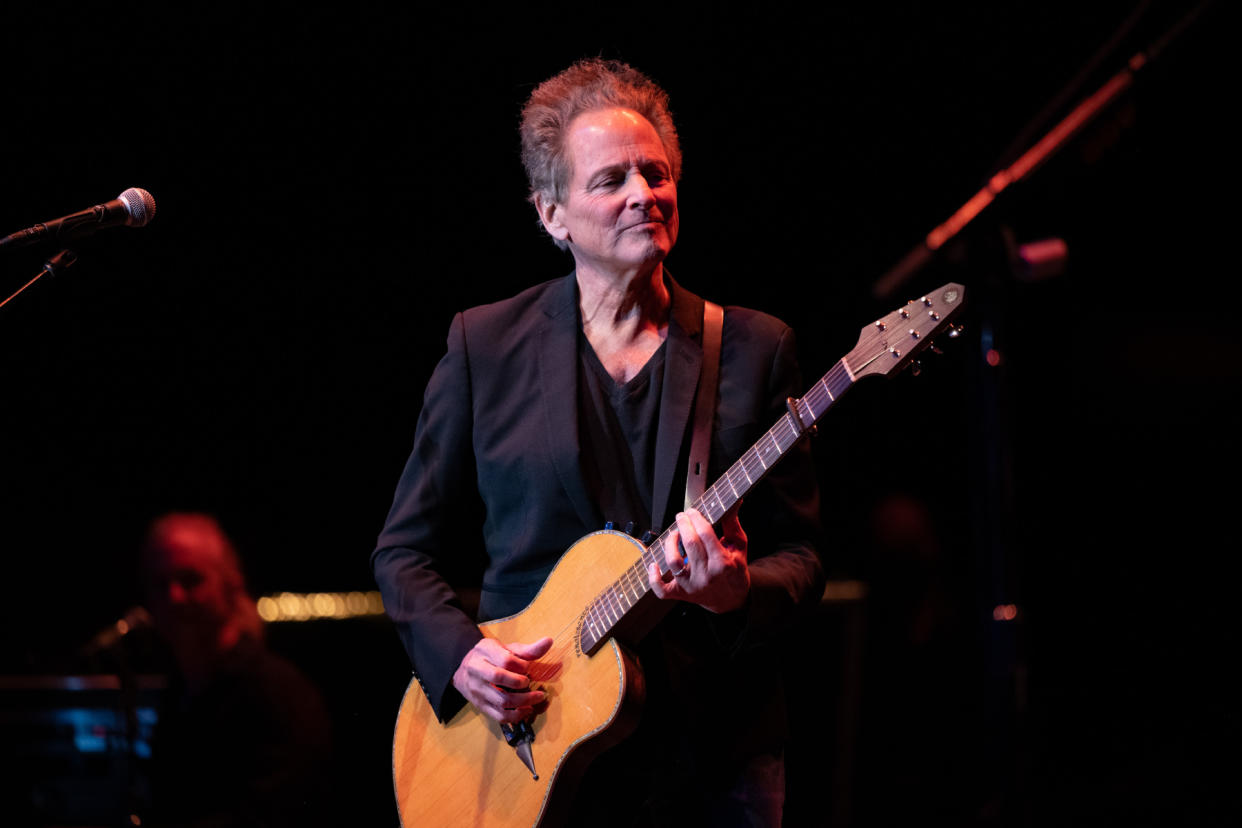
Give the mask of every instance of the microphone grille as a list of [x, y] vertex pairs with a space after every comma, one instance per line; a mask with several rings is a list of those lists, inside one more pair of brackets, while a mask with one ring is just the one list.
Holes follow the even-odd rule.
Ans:
[[149, 192], [140, 188], [129, 188], [120, 194], [119, 198], [125, 206], [129, 216], [125, 223], [129, 226], [139, 227], [144, 226], [154, 217], [156, 210], [155, 200]]

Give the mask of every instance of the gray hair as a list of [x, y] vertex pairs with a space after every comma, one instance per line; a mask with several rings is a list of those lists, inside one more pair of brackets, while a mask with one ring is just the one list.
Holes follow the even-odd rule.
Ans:
[[[533, 203], [537, 194], [558, 204], [565, 201], [571, 170], [565, 144], [567, 128], [577, 116], [589, 112], [615, 107], [628, 108], [640, 114], [653, 125], [668, 156], [674, 182], [680, 181], [681, 154], [678, 136], [669, 107], [667, 93], [643, 73], [620, 61], [592, 58], [579, 61], [541, 84], [533, 91], [522, 110], [520, 130], [522, 160], [530, 185], [529, 200]], [[557, 239], [558, 248], [565, 249], [567, 245]]]

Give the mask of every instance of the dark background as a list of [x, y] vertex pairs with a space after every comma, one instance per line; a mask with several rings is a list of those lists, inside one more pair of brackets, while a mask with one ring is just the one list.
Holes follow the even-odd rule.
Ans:
[[[911, 247], [1109, 77], [1171, 29], [1190, 4], [1023, 2], [934, 7], [903, 3], [816, 10], [771, 2], [743, 11], [552, 7], [518, 11], [216, 4], [175, 11], [16, 9], [4, 25], [5, 166], [0, 231], [7, 233], [145, 187], [159, 204], [148, 228], [111, 230], [75, 245], [79, 263], [0, 308], [0, 540], [5, 634], [0, 668], [11, 674], [71, 671], [76, 648], [138, 601], [134, 552], [149, 520], [170, 508], [212, 511], [239, 544], [255, 592], [374, 589], [368, 565], [452, 313], [569, 271], [570, 263], [537, 231], [517, 154], [517, 111], [531, 87], [580, 56], [622, 57], [669, 90], [685, 153], [679, 244], [668, 267], [689, 288], [716, 300], [772, 311], [796, 328], [808, 383], [848, 351], [867, 322], [947, 280], [967, 285], [966, 332], [914, 375], [867, 382], [833, 409], [815, 442], [832, 540], [825, 557], [834, 579], [861, 582], [865, 598], [831, 603], [790, 647], [798, 740], [790, 754], [790, 823], [878, 825], [936, 816], [961, 824], [1219, 824], [1238, 817], [1236, 746], [1242, 730], [1227, 664], [1236, 659], [1233, 518], [1241, 349], [1231, 331], [1236, 135], [1222, 4], [1210, 5], [1086, 130], [1002, 198], [892, 297], [876, 298], [871, 288]], [[388, 748], [393, 715], [410, 674], [395, 636], [383, 620], [281, 625], [272, 638], [324, 687], [335, 712], [352, 824], [392, 825]], [[1070, 253], [1062, 274], [1036, 282], [1016, 277], [1005, 244], [1061, 237]], [[5, 249], [0, 291], [6, 297], [38, 272], [51, 248]], [[1002, 604], [1018, 607], [1014, 621], [992, 620]]]

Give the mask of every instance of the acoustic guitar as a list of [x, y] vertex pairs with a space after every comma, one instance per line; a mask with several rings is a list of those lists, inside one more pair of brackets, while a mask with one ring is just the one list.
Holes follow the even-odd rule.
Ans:
[[[651, 591], [647, 574], [652, 563], [668, 572], [662, 551], [671, 527], [648, 546], [626, 534], [606, 529], [583, 537], [566, 551], [532, 602], [518, 614], [479, 625], [483, 635], [505, 642], [534, 640], [551, 634], [555, 643], [530, 671], [531, 685], [546, 692], [547, 700], [533, 718], [514, 727], [502, 726], [468, 704], [445, 724], [439, 722], [417, 681], [410, 682], [398, 712], [393, 748], [393, 772], [398, 810], [403, 828], [459, 827], [506, 828], [553, 825], [563, 818], [576, 780], [593, 757], [632, 731], [643, 694], [643, 676], [636, 661], [617, 641], [635, 640], [654, 625], [672, 602], [659, 601]], [[799, 399], [788, 401], [788, 411], [692, 504], [711, 524], [716, 524], [810, 429], [855, 382], [868, 375], [889, 375], [903, 368], [941, 332], [957, 333], [951, 321], [963, 305], [964, 287], [951, 282], [862, 329], [857, 344]]]

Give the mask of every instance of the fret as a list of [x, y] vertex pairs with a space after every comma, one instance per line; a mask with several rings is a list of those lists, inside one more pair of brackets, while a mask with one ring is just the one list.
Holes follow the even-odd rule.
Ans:
[[710, 513], [712, 517], [713, 522], [721, 516], [727, 511], [722, 502], [720, 493], [715, 485], [706, 494], [704, 500], [709, 512], [705, 512], [705, 516]]
[[828, 384], [828, 381], [832, 373], [832, 369], [820, 380], [820, 385], [825, 393], [828, 395], [828, 403], [835, 401], [835, 396]]
[[706, 492], [702, 502], [702, 510], [704, 515], [708, 518], [709, 522], [715, 523], [723, 515], [725, 510], [720, 505], [719, 498], [714, 486]]
[[816, 419], [817, 419], [814, 413], [808, 404], [806, 407], [806, 414], [801, 415], [802, 422], [808, 426], [815, 423]]
[[[785, 452], [795, 444], [802, 435], [801, 427], [795, 425], [791, 416], [781, 423], [784, 427], [784, 438], [781, 442], [781, 451]], [[799, 418], [804, 427], [809, 426], [810, 420], [800, 413]]]
[[645, 593], [644, 587], [647, 583], [641, 579], [635, 570], [631, 569], [627, 573], [626, 577], [629, 583], [631, 602], [631, 606], [643, 597]]
[[835, 373], [836, 380], [837, 396], [839, 396], [845, 392], [854, 381], [854, 376], [842, 360], [836, 365], [831, 373]]
[[652, 542], [650, 546], [645, 549], [640, 557], [640, 562], [636, 564], [636, 568], [641, 567], [641, 570], [644, 574], [654, 563], [659, 569], [657, 560], [654, 550], [658, 544], [662, 544], [663, 534], [661, 537]]
[[[779, 459], [782, 453], [782, 450], [773, 431], [769, 429], [767, 436], [775, 453], [775, 458]], [[760, 461], [764, 463], [765, 468], [770, 467], [771, 463], [764, 462], [762, 456]]]
[[777, 447], [778, 451], [783, 452], [789, 445], [778, 439], [778, 435], [782, 435], [786, 437], [797, 434], [798, 430], [793, 417], [790, 413], [786, 413], [781, 418], [772, 428], [769, 433], [772, 437], [773, 442]]
[[663, 547], [670, 532], [666, 531], [652, 544], [650, 563], [656, 566], [658, 571], [663, 572], [666, 567], [663, 561]]
[[[835, 400], [835, 396], [829, 383], [831, 376], [831, 368], [830, 371], [823, 376], [817, 385], [816, 390], [818, 395], [817, 399], [825, 409]], [[822, 399], [826, 394], [827, 400]]]
[[767, 439], [760, 437], [758, 446], [755, 446], [755, 459], [758, 459], [760, 467], [766, 472], [772, 464], [764, 459], [773, 456], [773, 449], [776, 449], [775, 454], [776, 459], [780, 459], [780, 446], [776, 442], [776, 432], [769, 427], [768, 433], [764, 434]]

